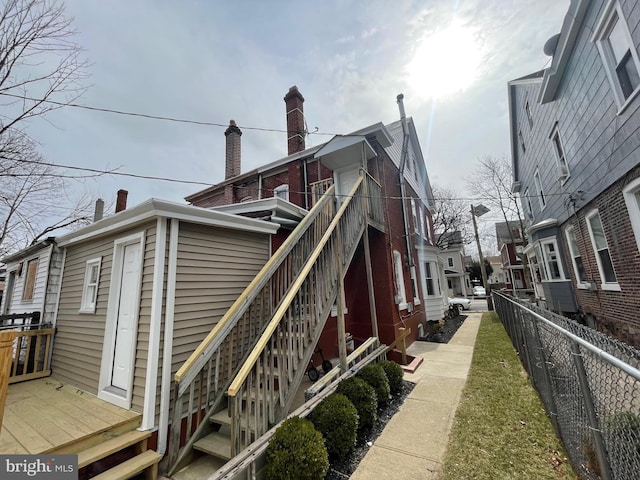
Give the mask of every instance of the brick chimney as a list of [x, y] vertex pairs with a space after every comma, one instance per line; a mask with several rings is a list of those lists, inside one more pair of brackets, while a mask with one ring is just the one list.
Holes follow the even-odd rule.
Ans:
[[234, 120], [230, 120], [229, 126], [225, 132], [226, 141], [225, 172], [225, 180], [240, 175], [241, 171], [241, 137], [242, 133]]
[[115, 213], [117, 213], [126, 210], [127, 206], [127, 201], [128, 191], [123, 189], [121, 189], [117, 191], [117, 196], [115, 209]]
[[289, 90], [284, 99], [286, 107], [287, 129], [288, 155], [305, 150], [305, 127], [303, 107], [304, 99], [297, 86], [293, 85]]

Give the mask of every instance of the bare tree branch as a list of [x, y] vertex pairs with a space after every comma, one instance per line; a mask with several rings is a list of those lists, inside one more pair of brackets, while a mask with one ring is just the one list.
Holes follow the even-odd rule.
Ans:
[[446, 245], [454, 232], [460, 232], [462, 241], [465, 245], [469, 243], [473, 240], [473, 234], [469, 226], [471, 221], [470, 212], [470, 204], [463, 200], [459, 199], [459, 195], [451, 190], [434, 186], [433, 191], [435, 206], [435, 210], [433, 214], [434, 229], [436, 233], [436, 245], [442, 248], [446, 247]]

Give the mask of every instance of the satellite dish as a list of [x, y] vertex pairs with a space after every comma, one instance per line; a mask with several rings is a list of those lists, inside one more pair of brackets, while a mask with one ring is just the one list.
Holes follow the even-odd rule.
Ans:
[[560, 35], [560, 33], [557, 34], [548, 39], [543, 48], [545, 55], [550, 56], [552, 57], [555, 53], [558, 43]]

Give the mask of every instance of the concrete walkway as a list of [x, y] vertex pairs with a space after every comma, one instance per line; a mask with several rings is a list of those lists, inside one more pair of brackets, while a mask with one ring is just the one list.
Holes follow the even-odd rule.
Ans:
[[405, 374], [404, 378], [417, 384], [400, 409], [392, 418], [351, 477], [352, 480], [395, 479], [406, 479], [427, 480], [436, 479], [441, 468], [453, 421], [467, 377], [482, 313], [469, 313], [466, 320], [448, 344], [440, 344], [425, 342], [414, 342], [408, 350], [409, 355], [423, 357], [425, 362], [412, 374]]

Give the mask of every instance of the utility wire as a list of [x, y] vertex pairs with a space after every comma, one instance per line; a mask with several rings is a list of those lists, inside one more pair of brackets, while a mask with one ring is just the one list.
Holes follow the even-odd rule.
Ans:
[[[14, 98], [22, 100], [27, 100], [40, 103], [47, 103], [59, 106], [70, 107], [88, 110], [127, 116], [180, 123], [227, 128], [230, 125], [221, 123], [195, 120], [173, 117], [139, 113], [81, 104], [61, 102], [47, 99], [40, 99], [32, 97], [0, 92], [0, 95]], [[238, 128], [245, 130], [252, 130], [269, 132], [288, 133], [288, 130], [269, 128], [244, 126], [238, 125]], [[309, 135], [317, 135], [334, 136], [339, 134], [327, 132], [320, 132], [316, 130], [309, 132], [305, 132]]]

